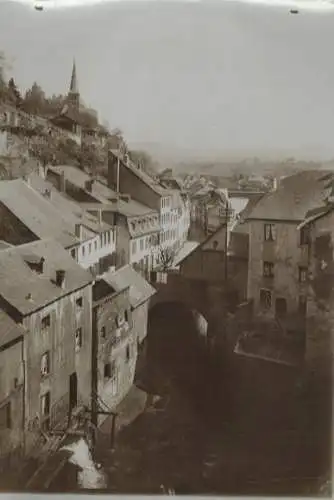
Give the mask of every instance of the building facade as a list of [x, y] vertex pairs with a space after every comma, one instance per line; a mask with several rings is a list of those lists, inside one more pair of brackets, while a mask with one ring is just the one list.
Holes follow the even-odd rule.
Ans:
[[313, 213], [307, 214], [306, 220], [300, 225], [299, 230], [307, 234], [309, 243], [308, 296], [306, 314], [306, 330], [305, 358], [307, 370], [318, 377], [330, 379], [332, 375], [334, 328], [334, 293], [333, 289], [334, 267], [334, 215], [333, 204], [320, 207]]
[[[154, 288], [139, 274], [131, 266], [127, 265], [112, 273], [106, 273], [103, 278], [95, 283], [93, 291], [93, 343], [92, 356], [93, 378], [93, 391], [96, 395], [95, 410], [106, 405], [114, 410], [131, 388], [135, 375], [140, 347], [146, 337], [147, 329], [149, 300], [155, 293]], [[103, 417], [96, 418], [96, 423], [102, 421]]]
[[318, 205], [324, 195], [325, 183], [323, 179], [326, 171], [306, 171], [288, 177], [273, 191], [264, 195], [257, 203], [245, 221], [248, 225], [249, 237], [249, 253], [247, 298], [253, 300], [255, 314], [260, 313], [272, 318], [276, 317], [282, 321], [294, 319], [297, 329], [302, 329], [305, 317], [307, 290], [308, 258], [308, 242], [303, 232], [297, 230], [298, 225], [303, 221], [306, 211]]
[[0, 288], [0, 308], [7, 313], [15, 323], [22, 324], [26, 332], [24, 346], [25, 384], [24, 427], [24, 439], [25, 452], [29, 453], [38, 443], [41, 438], [41, 431], [45, 432], [63, 422], [71, 411], [81, 405], [89, 405], [91, 396], [92, 282], [92, 276], [79, 266], [60, 245], [51, 240], [44, 240], [8, 249], [0, 252], [0, 263], [2, 277]]
[[0, 337], [0, 472], [5, 473], [6, 469], [15, 466], [15, 463], [19, 461], [23, 452], [25, 407], [24, 396], [25, 389], [24, 370], [24, 339], [25, 331], [23, 327], [15, 322], [10, 316], [3, 311], [0, 311], [0, 326], [1, 330]]
[[[93, 377], [93, 388], [96, 398], [96, 407], [114, 409], [126, 395], [133, 383], [137, 354], [137, 345], [133, 333], [133, 322], [129, 298], [129, 287], [117, 292], [104, 280], [100, 280], [94, 285], [93, 296], [93, 344], [92, 355]], [[94, 424], [99, 424], [103, 418], [96, 415]]]

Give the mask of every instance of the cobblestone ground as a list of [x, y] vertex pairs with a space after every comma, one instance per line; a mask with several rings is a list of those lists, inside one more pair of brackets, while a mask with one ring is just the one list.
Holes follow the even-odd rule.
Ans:
[[161, 485], [174, 488], [179, 493], [234, 494], [314, 494], [319, 491], [321, 476], [327, 472], [330, 465], [330, 450], [331, 436], [326, 421], [316, 420], [315, 406], [296, 390], [296, 373], [284, 367], [248, 359], [235, 357], [228, 369], [214, 369], [188, 340], [177, 343], [173, 342], [170, 335], [167, 343], [161, 340], [163, 330], [170, 334], [173, 327], [172, 337], [184, 338], [184, 326], [180, 325], [180, 332], [176, 331], [175, 322], [165, 317], [156, 319], [150, 326], [159, 341], [151, 350], [147, 384], [148, 391], [160, 396], [160, 400], [152, 405], [129, 426], [118, 434], [114, 452], [105, 450], [102, 460], [109, 479], [108, 491], [115, 493], [159, 493]]

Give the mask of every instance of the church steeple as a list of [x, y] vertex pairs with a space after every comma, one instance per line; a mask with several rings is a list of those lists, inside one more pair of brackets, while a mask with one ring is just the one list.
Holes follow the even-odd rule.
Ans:
[[74, 107], [79, 108], [80, 102], [80, 94], [78, 89], [78, 85], [76, 67], [76, 63], [74, 58], [73, 62], [71, 79], [70, 86], [68, 94], [68, 102], [69, 100]]
[[76, 70], [76, 63], [74, 58], [73, 63], [71, 79], [70, 87], [69, 92], [71, 94], [79, 94], [78, 87], [77, 77]]

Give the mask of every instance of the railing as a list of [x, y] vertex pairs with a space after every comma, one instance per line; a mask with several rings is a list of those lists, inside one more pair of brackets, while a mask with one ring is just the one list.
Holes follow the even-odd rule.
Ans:
[[130, 327], [129, 323], [128, 322], [124, 322], [124, 324], [113, 332], [110, 339], [110, 342], [113, 348], [114, 348], [118, 347], [121, 343], [129, 337]]

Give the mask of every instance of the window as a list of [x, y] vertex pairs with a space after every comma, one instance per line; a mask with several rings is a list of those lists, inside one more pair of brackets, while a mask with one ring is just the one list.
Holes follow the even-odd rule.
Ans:
[[50, 355], [49, 350], [42, 355], [41, 362], [41, 373], [42, 377], [49, 375], [50, 371]]
[[101, 337], [105, 339], [106, 337], [106, 327], [104, 326], [102, 326], [101, 331]]
[[128, 344], [126, 347], [126, 362], [129, 362], [130, 360], [130, 347]]
[[126, 309], [124, 312], [124, 317], [126, 322], [128, 322], [128, 312]]
[[46, 315], [46, 316], [42, 318], [41, 323], [42, 329], [46, 329], [46, 328], [50, 327], [51, 323], [51, 320], [50, 315]]
[[71, 255], [73, 259], [76, 259], [76, 250], [74, 249], [71, 250]]
[[140, 250], [143, 251], [144, 249], [144, 241], [142, 238], [140, 241]]
[[103, 245], [103, 234], [100, 234], [100, 247], [104, 246]]
[[271, 308], [272, 300], [272, 295], [270, 290], [261, 289], [260, 292], [260, 303], [261, 307], [265, 309], [269, 309]]
[[274, 275], [274, 263], [270, 262], [263, 262], [263, 276], [268, 277], [273, 277]]
[[94, 244], [94, 248], [96, 252], [98, 246], [97, 241], [98, 240], [95, 240]]
[[85, 248], [86, 247], [82, 246], [82, 251], [81, 249], [82, 253], [83, 258], [85, 255]]
[[309, 226], [304, 226], [300, 231], [300, 245], [307, 245], [309, 242]]
[[48, 417], [50, 413], [50, 392], [48, 392], [41, 396], [41, 413], [42, 417]]
[[10, 402], [1, 407], [0, 410], [0, 432], [1, 430], [10, 429], [11, 427], [11, 406]]
[[92, 249], [92, 245], [90, 242], [88, 248], [88, 253], [91, 254]]
[[116, 366], [115, 361], [110, 362], [112, 363], [109, 362], [104, 365], [104, 378], [108, 380], [113, 379], [115, 378], [116, 370]]
[[305, 283], [307, 280], [307, 268], [303, 267], [299, 267], [299, 282], [301, 283]]
[[75, 350], [78, 351], [79, 351], [82, 346], [82, 328], [77, 328], [75, 334]]
[[276, 228], [275, 224], [264, 224], [264, 237], [265, 241], [275, 241], [276, 239]]
[[83, 306], [83, 299], [84, 298], [80, 297], [76, 299], [76, 304], [77, 308], [81, 309]]
[[124, 311], [123, 311], [119, 313], [116, 318], [117, 327], [121, 327], [124, 324], [125, 320], [125, 315]]
[[136, 252], [136, 241], [133, 241], [132, 244], [132, 254], [135, 254]]
[[106, 363], [104, 366], [104, 378], [110, 379], [111, 377], [111, 363]]

